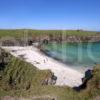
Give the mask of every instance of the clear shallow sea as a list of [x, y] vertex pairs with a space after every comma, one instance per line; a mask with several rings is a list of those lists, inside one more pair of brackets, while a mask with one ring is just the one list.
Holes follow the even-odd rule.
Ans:
[[95, 66], [95, 64], [100, 64], [100, 43], [49, 43], [48, 45], [44, 45], [44, 48], [47, 54], [52, 57], [64, 63], [73, 67], [73, 69], [76, 65], [78, 69], [79, 68], [80, 68], [81, 65], [83, 67], [81, 68], [86, 68]]

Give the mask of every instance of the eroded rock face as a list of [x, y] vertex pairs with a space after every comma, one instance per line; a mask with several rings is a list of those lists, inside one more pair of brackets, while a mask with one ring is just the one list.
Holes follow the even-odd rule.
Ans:
[[42, 85], [55, 85], [57, 80], [57, 77], [52, 73], [51, 77], [46, 78], [43, 80], [42, 81]]
[[0, 45], [3, 46], [22, 46], [29, 45], [36, 42], [42, 43], [46, 43], [46, 44], [50, 42], [55, 42], [53, 41], [60, 43], [64, 41], [72, 43], [74, 42], [78, 43], [83, 42], [100, 42], [100, 34], [99, 33], [97, 34], [84, 36], [83, 34], [83, 36], [77, 35], [69, 35], [65, 34], [63, 35], [62, 33], [57, 35], [53, 34], [47, 34], [49, 35], [45, 34], [40, 36], [31, 36], [33, 37], [28, 36], [28, 37], [24, 39], [24, 37], [22, 38], [6, 37], [0, 38]]

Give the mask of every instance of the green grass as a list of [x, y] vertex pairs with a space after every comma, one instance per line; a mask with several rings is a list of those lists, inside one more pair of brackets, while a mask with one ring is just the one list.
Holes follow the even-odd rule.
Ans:
[[88, 31], [84, 31], [70, 30], [32, 30], [26, 29], [28, 30], [22, 29], [17, 29], [15, 30], [0, 30], [0, 37], [4, 37], [7, 36], [19, 38], [24, 36], [24, 33], [28, 33], [28, 36], [31, 36], [29, 37], [34, 36], [32, 37], [36, 36], [34, 37], [38, 36], [49, 35], [47, 34], [51, 35], [49, 34], [58, 35], [62, 34], [71, 35], [82, 36], [95, 35], [96, 33], [97, 32]]
[[[80, 92], [77, 92], [71, 88], [70, 88], [66, 86], [61, 87], [59, 86], [51, 86], [53, 85], [43, 86], [41, 84], [41, 80], [42, 80], [46, 77], [50, 77], [51, 74], [49, 70], [40, 70], [35, 67], [32, 65], [28, 63], [11, 56], [10, 62], [8, 64], [1, 75], [3, 76], [2, 80], [0, 80], [0, 97], [7, 96], [15, 96], [13, 97], [19, 96], [17, 97], [23, 96], [24, 98], [27, 97], [41, 96], [45, 96], [49, 95], [49, 96], [57, 98], [57, 100], [91, 100], [97, 96], [100, 95], [100, 89], [98, 89], [97, 84], [100, 84], [100, 65], [96, 66], [93, 73], [93, 77], [88, 83], [88, 85], [86, 89]], [[14, 85], [14, 80], [16, 80], [16, 85]], [[28, 90], [27, 88], [29, 85], [30, 83], [30, 87]]]
[[[12, 85], [11, 87], [13, 88], [14, 86], [14, 88], [19, 90], [20, 89], [26, 89], [29, 84], [31, 85], [29, 86], [34, 86], [38, 84], [40, 84], [40, 83], [43, 77], [44, 78], [45, 76], [49, 76], [49, 71], [45, 71], [39, 70], [35, 67], [30, 64], [18, 59], [14, 57], [13, 57], [9, 63], [6, 67], [3, 74], [3, 79], [2, 81], [6, 83], [8, 83], [9, 86], [10, 86], [9, 84], [10, 80]], [[16, 81], [16, 85], [13, 86], [14, 81]], [[8, 91], [10, 88], [10, 87], [9, 88], [8, 86]], [[3, 87], [7, 89], [5, 86]]]

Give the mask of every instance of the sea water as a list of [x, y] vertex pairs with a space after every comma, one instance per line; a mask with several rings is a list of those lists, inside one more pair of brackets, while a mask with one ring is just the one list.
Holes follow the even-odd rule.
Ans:
[[44, 45], [44, 48], [47, 54], [55, 59], [60, 61], [68, 65], [69, 65], [74, 68], [83, 68], [81, 67], [86, 68], [91, 67], [91, 68], [97, 64], [100, 64], [100, 43], [68, 43], [64, 42], [62, 43], [51, 43]]

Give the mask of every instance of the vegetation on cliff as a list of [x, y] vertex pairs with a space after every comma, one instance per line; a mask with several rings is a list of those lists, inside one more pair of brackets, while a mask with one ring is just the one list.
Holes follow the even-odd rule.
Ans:
[[88, 81], [86, 89], [82, 90], [79, 92], [76, 91], [68, 87], [64, 86], [63, 87], [48, 85], [42, 85], [41, 82], [45, 77], [49, 77], [51, 76], [51, 72], [48, 70], [40, 70], [35, 67], [32, 65], [24, 61], [11, 56], [10, 54], [10, 56], [9, 63], [4, 66], [6, 67], [2, 70], [0, 70], [0, 97], [7, 96], [11, 96], [18, 97], [22, 96], [24, 97], [45, 96], [49, 96], [53, 98], [57, 98], [57, 100], [90, 100], [95, 98], [99, 96], [100, 96], [100, 65], [96, 66], [94, 69], [93, 74], [93, 78], [89, 81]]
[[100, 42], [100, 36], [99, 32], [88, 31], [78, 30], [33, 30], [29, 29], [31, 30], [27, 29], [18, 29], [14, 30], [0, 30], [0, 45], [7, 46], [21, 45], [21, 46], [29, 44], [27, 43], [31, 43], [38, 42], [43, 43], [43, 41], [47, 40], [47, 42], [56, 42], [60, 43], [64, 41], [73, 43], [74, 41], [74, 43], [77, 42], [75, 43], [86, 42]]

